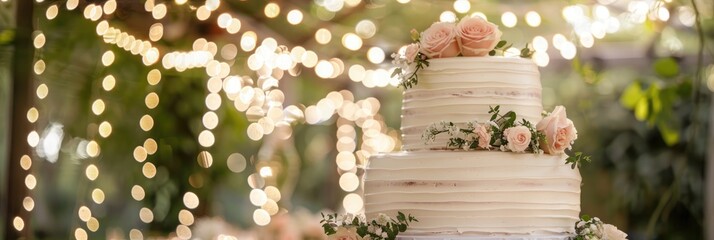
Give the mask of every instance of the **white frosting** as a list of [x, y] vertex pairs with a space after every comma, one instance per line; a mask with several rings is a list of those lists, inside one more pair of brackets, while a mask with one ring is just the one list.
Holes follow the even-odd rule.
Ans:
[[476, 120], [482, 122], [488, 121], [491, 116], [488, 112], [490, 106], [500, 105], [503, 113], [510, 111], [516, 112], [519, 117], [535, 123], [541, 119], [542, 108], [540, 74], [536, 65], [530, 60], [519, 58], [487, 57], [458, 57], [452, 58], [429, 59], [430, 65], [418, 73], [419, 81], [416, 86], [405, 91], [403, 100], [401, 129], [403, 136], [403, 149], [408, 151], [435, 148], [441, 148], [446, 146], [446, 138], [440, 136], [433, 144], [425, 145], [421, 137], [424, 130], [431, 123], [443, 121], [449, 121], [457, 123], [463, 123]]
[[574, 231], [574, 223], [579, 219], [580, 205], [580, 188], [581, 178], [578, 171], [565, 164], [565, 155], [549, 155], [521, 154], [493, 151], [422, 151], [418, 152], [402, 152], [372, 156], [364, 179], [365, 193], [365, 208], [368, 219], [374, 217], [379, 213], [394, 215], [399, 211], [415, 216], [420, 221], [410, 224], [407, 235], [438, 235], [449, 234], [479, 236], [514, 235], [540, 236], [557, 235]]

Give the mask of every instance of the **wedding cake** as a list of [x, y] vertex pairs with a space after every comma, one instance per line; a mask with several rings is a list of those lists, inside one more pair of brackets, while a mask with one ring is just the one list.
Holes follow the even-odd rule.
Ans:
[[402, 113], [403, 152], [382, 154], [371, 157], [364, 178], [365, 212], [369, 220], [379, 213], [394, 215], [399, 211], [408, 213], [418, 218], [400, 238], [475, 236], [513, 238], [568, 238], [574, 231], [575, 222], [579, 220], [581, 179], [578, 169], [566, 164], [565, 154], [543, 154], [503, 152], [496, 149], [480, 151], [443, 150], [447, 145], [448, 139], [439, 137], [427, 145], [421, 136], [430, 124], [444, 120], [462, 124], [472, 121], [489, 122], [489, 106], [499, 106], [504, 111], [512, 111], [530, 122], [537, 123], [542, 119], [541, 88], [538, 68], [529, 59], [494, 57], [460, 57], [434, 59], [430, 60], [430, 66], [419, 72], [419, 84], [404, 93]]
[[[564, 152], [577, 137], [572, 121], [566, 118], [564, 108], [559, 106], [551, 113], [543, 115], [540, 75], [538, 68], [529, 58], [483, 56], [506, 47], [496, 26], [479, 18], [469, 18], [456, 24], [436, 23], [414, 39], [420, 42], [408, 46], [396, 59], [409, 67], [396, 73], [402, 78], [405, 88], [401, 118], [402, 152], [381, 154], [370, 157], [364, 177], [365, 212], [367, 219], [376, 218], [380, 212], [390, 216], [402, 212], [412, 215], [419, 220], [410, 224], [406, 232], [398, 235], [398, 239], [568, 239], [575, 236], [576, 223], [580, 218], [580, 195], [581, 177], [575, 164], [566, 164], [568, 157]], [[522, 55], [533, 53], [524, 48]]]

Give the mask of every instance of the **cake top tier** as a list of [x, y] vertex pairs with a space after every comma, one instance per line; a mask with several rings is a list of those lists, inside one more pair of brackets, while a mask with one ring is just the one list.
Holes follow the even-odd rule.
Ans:
[[538, 69], [529, 59], [496, 57], [459, 57], [435, 59], [430, 60], [430, 65], [419, 72], [419, 83], [411, 88], [405, 90], [403, 100], [401, 129], [403, 138], [403, 150], [422, 150], [446, 147], [447, 138], [437, 138], [435, 142], [425, 145], [422, 135], [427, 126], [436, 122], [447, 121], [462, 124], [475, 121], [483, 123], [488, 122], [491, 116], [489, 112], [491, 107], [500, 106], [503, 112], [513, 111], [521, 118], [534, 123], [540, 121], [543, 109], [542, 105], [540, 77]]

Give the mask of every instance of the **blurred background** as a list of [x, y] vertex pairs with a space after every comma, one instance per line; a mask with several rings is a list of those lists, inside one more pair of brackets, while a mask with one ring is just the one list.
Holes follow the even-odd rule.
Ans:
[[0, 199], [7, 208], [1, 220], [6, 240], [21, 236], [39, 239], [141, 239], [145, 238], [214, 239], [323, 239], [319, 212], [360, 212], [363, 207], [359, 178], [370, 155], [400, 150], [400, 120], [401, 92], [397, 79], [391, 78], [391, 54], [410, 42], [410, 29], [424, 30], [434, 21], [453, 21], [465, 16], [479, 15], [500, 26], [505, 40], [514, 43], [515, 56], [527, 43], [536, 51], [533, 60], [540, 67], [545, 110], [564, 104], [581, 134], [574, 149], [592, 155], [593, 162], [582, 167], [582, 213], [597, 216], [627, 232], [632, 239], [713, 239], [714, 231], [708, 217], [714, 216], [711, 166], [704, 163], [712, 156], [711, 93], [714, 89], [714, 2], [707, 0], [468, 1], [464, 0], [272, 0], [0, 0], [0, 163]]

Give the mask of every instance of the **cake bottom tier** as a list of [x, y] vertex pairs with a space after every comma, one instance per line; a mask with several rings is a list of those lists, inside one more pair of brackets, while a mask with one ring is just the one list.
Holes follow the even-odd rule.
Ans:
[[451, 235], [435, 235], [429, 236], [407, 235], [400, 235], [396, 238], [399, 240], [568, 240], [572, 239], [573, 235], [569, 234], [552, 234], [550, 235], [512, 235], [490, 236], [473, 236]]
[[458, 239], [444, 236], [454, 236], [460, 239], [550, 239], [567, 238], [567, 234], [574, 232], [574, 224], [579, 219], [581, 178], [578, 169], [573, 169], [565, 163], [566, 155], [540, 155], [524, 153], [519, 154], [494, 151], [421, 151], [392, 153], [373, 156], [370, 160], [364, 179], [365, 193], [365, 212], [368, 219], [383, 213], [394, 217], [399, 211], [414, 216], [419, 221], [411, 223], [406, 233], [399, 239]]

